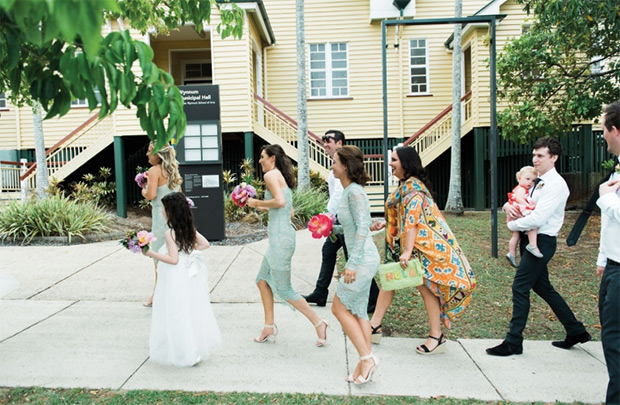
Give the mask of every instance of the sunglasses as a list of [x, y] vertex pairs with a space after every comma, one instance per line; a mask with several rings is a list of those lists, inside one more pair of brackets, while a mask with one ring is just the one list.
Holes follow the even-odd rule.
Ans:
[[323, 136], [322, 139], [324, 142], [329, 142], [329, 140], [335, 140], [335, 136], [331, 135], [327, 135], [329, 136]]

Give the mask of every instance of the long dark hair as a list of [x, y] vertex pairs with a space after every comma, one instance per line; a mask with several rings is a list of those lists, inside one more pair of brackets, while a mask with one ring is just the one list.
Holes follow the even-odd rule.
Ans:
[[346, 145], [336, 150], [336, 152], [341, 162], [346, 168], [349, 179], [354, 182], [363, 186], [370, 180], [370, 176], [366, 172], [364, 167], [363, 154], [361, 150], [358, 147], [350, 145]]
[[167, 216], [167, 224], [174, 232], [174, 236], [179, 250], [186, 253], [190, 253], [195, 247], [197, 243], [196, 230], [194, 224], [194, 219], [187, 200], [184, 194], [179, 192], [175, 192], [165, 195], [162, 199], [162, 203]]
[[412, 176], [422, 181], [426, 188], [430, 191], [432, 190], [431, 183], [427, 173], [416, 150], [411, 147], [397, 147], [395, 151], [401, 163], [404, 173], [404, 180], [405, 180]]
[[289, 188], [292, 189], [296, 186], [296, 180], [292, 170], [292, 166], [291, 162], [289, 158], [285, 153], [281, 146], [277, 144], [267, 145], [261, 149], [270, 157], [275, 156], [275, 165], [277, 169], [281, 172]]

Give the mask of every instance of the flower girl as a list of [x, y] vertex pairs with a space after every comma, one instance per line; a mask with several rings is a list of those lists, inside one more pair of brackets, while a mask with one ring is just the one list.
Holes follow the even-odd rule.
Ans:
[[179, 192], [173, 192], [162, 198], [164, 216], [170, 229], [165, 232], [165, 244], [157, 251], [149, 250], [143, 254], [160, 261], [158, 268], [158, 281], [154, 295], [150, 343], [150, 357], [152, 361], [181, 367], [194, 365], [207, 358], [221, 347], [221, 334], [211, 307], [205, 262], [200, 251], [209, 248], [209, 243], [194, 227], [193, 216], [185, 196]]

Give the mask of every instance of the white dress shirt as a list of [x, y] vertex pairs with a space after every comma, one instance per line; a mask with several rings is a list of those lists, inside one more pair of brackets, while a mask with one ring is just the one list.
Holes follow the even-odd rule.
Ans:
[[559, 175], [554, 167], [538, 178], [541, 180], [536, 186], [531, 194], [532, 200], [537, 204], [531, 214], [508, 223], [508, 228], [512, 231], [527, 231], [533, 229], [538, 228], [538, 233], [556, 237], [563, 224], [566, 203], [570, 192], [565, 180]]
[[[609, 193], [602, 196], [596, 201], [601, 210], [601, 232], [599, 252], [597, 262], [597, 266], [606, 266], [608, 258], [620, 263], [620, 244], [617, 239], [620, 237], [620, 189], [615, 193]], [[620, 173], [614, 172], [610, 179], [613, 180], [620, 180]]]
[[336, 216], [342, 195], [344, 190], [339, 179], [335, 178], [332, 170], [330, 170], [327, 181], [328, 185], [329, 199], [327, 206], [327, 211], [332, 215]]

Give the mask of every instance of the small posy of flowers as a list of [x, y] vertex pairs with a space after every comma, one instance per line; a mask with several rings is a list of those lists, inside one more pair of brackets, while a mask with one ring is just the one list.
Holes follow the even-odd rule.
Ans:
[[120, 240], [120, 244], [129, 250], [134, 253], [147, 252], [150, 248], [150, 243], [156, 239], [152, 233], [144, 230], [138, 232], [136, 231], [128, 231], [126, 237]]
[[148, 171], [144, 172], [141, 172], [136, 175], [134, 180], [138, 185], [140, 188], [144, 188], [147, 186], [148, 182]]
[[244, 182], [235, 187], [231, 194], [231, 198], [236, 205], [243, 207], [246, 205], [248, 198], [252, 198], [256, 197], [256, 189], [252, 186]]
[[313, 238], [318, 239], [325, 237], [329, 237], [333, 240], [335, 239], [335, 235], [332, 234], [332, 231], [335, 220], [335, 218], [332, 214], [326, 213], [321, 213], [312, 217], [308, 224], [308, 229], [311, 233]]
[[189, 206], [189, 208], [194, 208], [195, 206], [195, 204], [191, 198], [187, 197], [186, 198], [187, 202]]

